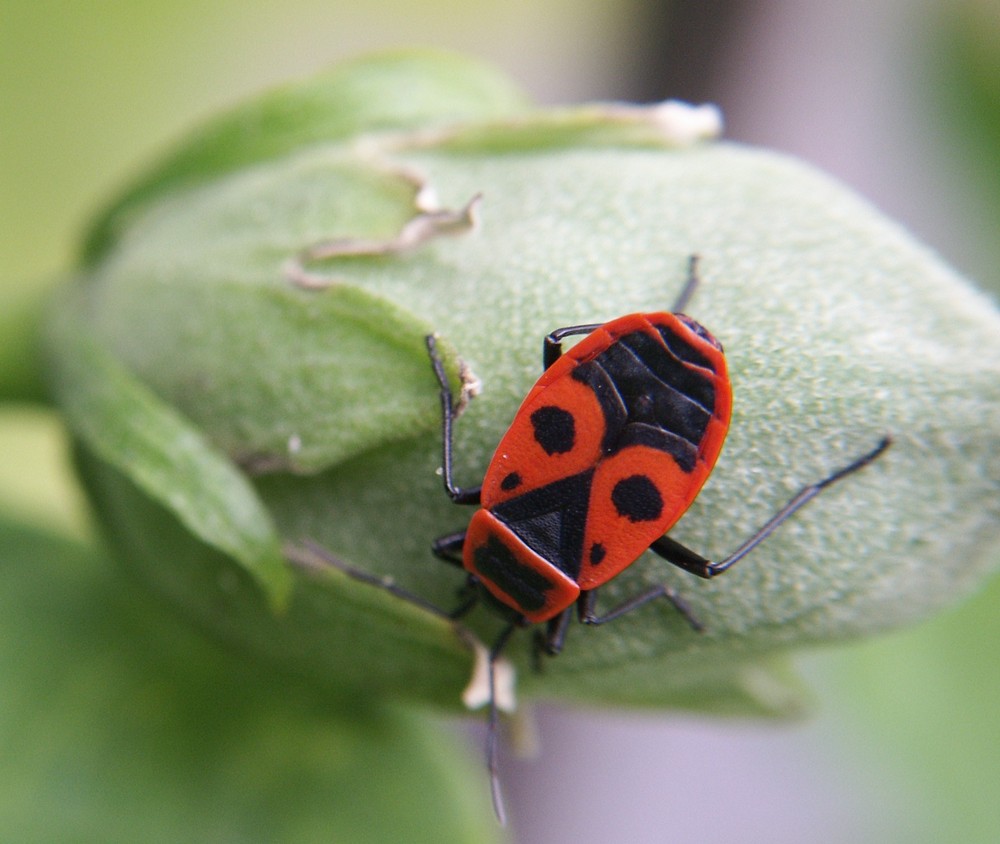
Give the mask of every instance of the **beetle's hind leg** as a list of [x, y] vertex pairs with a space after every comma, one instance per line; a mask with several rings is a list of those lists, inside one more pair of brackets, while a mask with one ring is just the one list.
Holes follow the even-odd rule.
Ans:
[[534, 634], [532, 652], [532, 666], [537, 671], [541, 671], [544, 657], [558, 655], [563, 647], [572, 612], [571, 607], [547, 622], [544, 631], [536, 627]]
[[702, 632], [704, 627], [685, 600], [671, 587], [661, 584], [635, 596], [601, 616], [596, 613], [596, 589], [582, 592], [577, 604], [580, 622], [589, 625], [600, 625], [614, 620], [635, 610], [657, 599], [664, 598], [673, 606], [695, 631]]
[[675, 565], [700, 577], [708, 579], [723, 573], [746, 556], [773, 533], [777, 528], [808, 503], [833, 484], [873, 463], [891, 446], [893, 440], [887, 435], [881, 439], [875, 448], [858, 457], [850, 463], [832, 472], [818, 482], [805, 486], [732, 553], [720, 561], [712, 561], [667, 536], [660, 537], [651, 544], [650, 550]]

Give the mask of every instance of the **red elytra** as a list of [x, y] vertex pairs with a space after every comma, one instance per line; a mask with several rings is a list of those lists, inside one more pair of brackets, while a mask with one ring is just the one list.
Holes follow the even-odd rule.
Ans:
[[700, 491], [719, 456], [731, 417], [731, 389], [722, 347], [706, 330], [686, 316], [664, 312], [628, 315], [599, 326], [549, 366], [526, 397], [490, 462], [481, 488], [479, 509], [471, 521], [464, 542], [463, 565], [496, 599], [533, 623], [549, 621], [574, 604], [582, 592], [598, 588], [631, 564], [678, 520]]

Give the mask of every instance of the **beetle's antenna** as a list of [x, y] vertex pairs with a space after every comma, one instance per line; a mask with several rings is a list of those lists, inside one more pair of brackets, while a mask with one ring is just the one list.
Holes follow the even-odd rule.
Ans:
[[500, 633], [489, 654], [489, 712], [486, 747], [486, 757], [492, 800], [495, 813], [501, 826], [506, 826], [506, 816], [498, 772], [497, 755], [499, 716], [496, 695], [496, 664], [503, 650], [516, 627], [516, 623], [511, 623]]

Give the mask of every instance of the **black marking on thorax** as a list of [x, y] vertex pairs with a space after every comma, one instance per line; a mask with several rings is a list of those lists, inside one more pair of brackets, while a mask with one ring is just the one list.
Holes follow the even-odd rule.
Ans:
[[645, 332], [637, 331], [624, 335], [593, 359], [574, 368], [571, 377], [590, 386], [597, 397], [605, 418], [605, 432], [601, 446], [606, 455], [611, 455], [630, 445], [644, 445], [656, 448], [673, 456], [684, 471], [689, 472], [694, 468], [698, 450], [715, 407], [715, 389], [711, 380], [703, 373], [691, 368], [690, 364], [712, 370], [711, 362], [695, 348], [664, 326], [655, 326], [667, 347]]
[[552, 584], [542, 573], [521, 565], [510, 550], [492, 534], [485, 544], [475, 549], [474, 556], [476, 571], [488, 580], [496, 584], [515, 600], [520, 608], [530, 612], [540, 610], [545, 604], [547, 591], [552, 588]]
[[509, 527], [529, 547], [573, 579], [577, 578], [581, 569], [582, 549], [594, 469], [561, 479], [503, 502], [491, 508], [491, 512]]

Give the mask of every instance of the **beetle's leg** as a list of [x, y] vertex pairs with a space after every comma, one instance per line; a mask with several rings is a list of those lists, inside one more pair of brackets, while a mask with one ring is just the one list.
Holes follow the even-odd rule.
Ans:
[[532, 670], [536, 673], [542, 673], [544, 666], [544, 656], [546, 656], [546, 634], [541, 629], [537, 628], [533, 632], [531, 655], [531, 662]]
[[891, 444], [891, 437], [885, 436], [874, 449], [816, 483], [806, 486], [793, 497], [762, 526], [727, 557], [719, 561], [710, 561], [667, 536], [655, 540], [650, 547], [654, 552], [680, 568], [704, 578], [710, 578], [722, 573], [738, 562], [768, 537], [781, 524], [829, 486], [875, 461]]
[[547, 369], [561, 357], [562, 351], [562, 341], [565, 337], [580, 334], [589, 334], [602, 324], [585, 324], [564, 327], [554, 330], [544, 338], [543, 347], [543, 369]]
[[454, 503], [476, 505], [480, 504], [481, 486], [461, 488], [454, 485], [452, 474], [453, 430], [454, 413], [452, 392], [443, 365], [437, 350], [435, 336], [427, 335], [425, 340], [432, 366], [440, 386], [440, 399], [442, 411], [442, 420], [443, 458], [442, 465], [444, 486], [447, 493]]
[[[466, 532], [462, 531], [440, 537], [433, 542], [432, 551], [439, 559], [459, 568], [464, 568], [462, 553]], [[461, 618], [473, 609], [479, 602], [480, 592], [478, 588], [479, 579], [470, 572], [464, 584], [458, 591], [461, 601], [459, 605], [448, 614], [453, 619]]]
[[455, 591], [461, 602], [448, 614], [451, 618], [456, 620], [462, 618], [470, 612], [479, 604], [482, 593], [478, 577], [471, 573], [467, 573], [466, 579], [461, 587]]
[[[543, 349], [543, 369], [547, 369], [561, 357], [562, 351], [562, 341], [565, 337], [580, 334], [589, 334], [601, 324], [584, 324], [564, 327], [554, 330], [544, 338]], [[700, 282], [697, 272], [698, 255], [691, 255], [689, 259], [688, 277], [683, 289], [671, 307], [671, 312], [678, 312], [683, 310]]]
[[699, 255], [693, 254], [689, 257], [688, 268], [688, 276], [685, 284], [677, 298], [671, 307], [671, 313], [680, 313], [684, 311], [694, 292], [700, 283], [700, 279], [697, 272], [697, 266], [699, 259]]
[[539, 630], [535, 638], [534, 653], [536, 661], [536, 667], [540, 667], [541, 663], [539, 657], [543, 654], [550, 656], [555, 656], [559, 654], [563, 647], [573, 608], [569, 608], [548, 621], [544, 633]]
[[440, 537], [434, 540], [432, 544], [432, 551], [438, 558], [458, 567], [463, 567], [463, 562], [462, 551], [466, 535], [466, 531], [462, 531]]
[[581, 593], [578, 603], [579, 621], [589, 625], [600, 625], [614, 620], [639, 608], [652, 601], [663, 598], [669, 601], [695, 631], [701, 632], [704, 628], [684, 599], [671, 587], [661, 584], [629, 599], [614, 609], [602, 615], [597, 615], [595, 609], [596, 590], [589, 590]]

